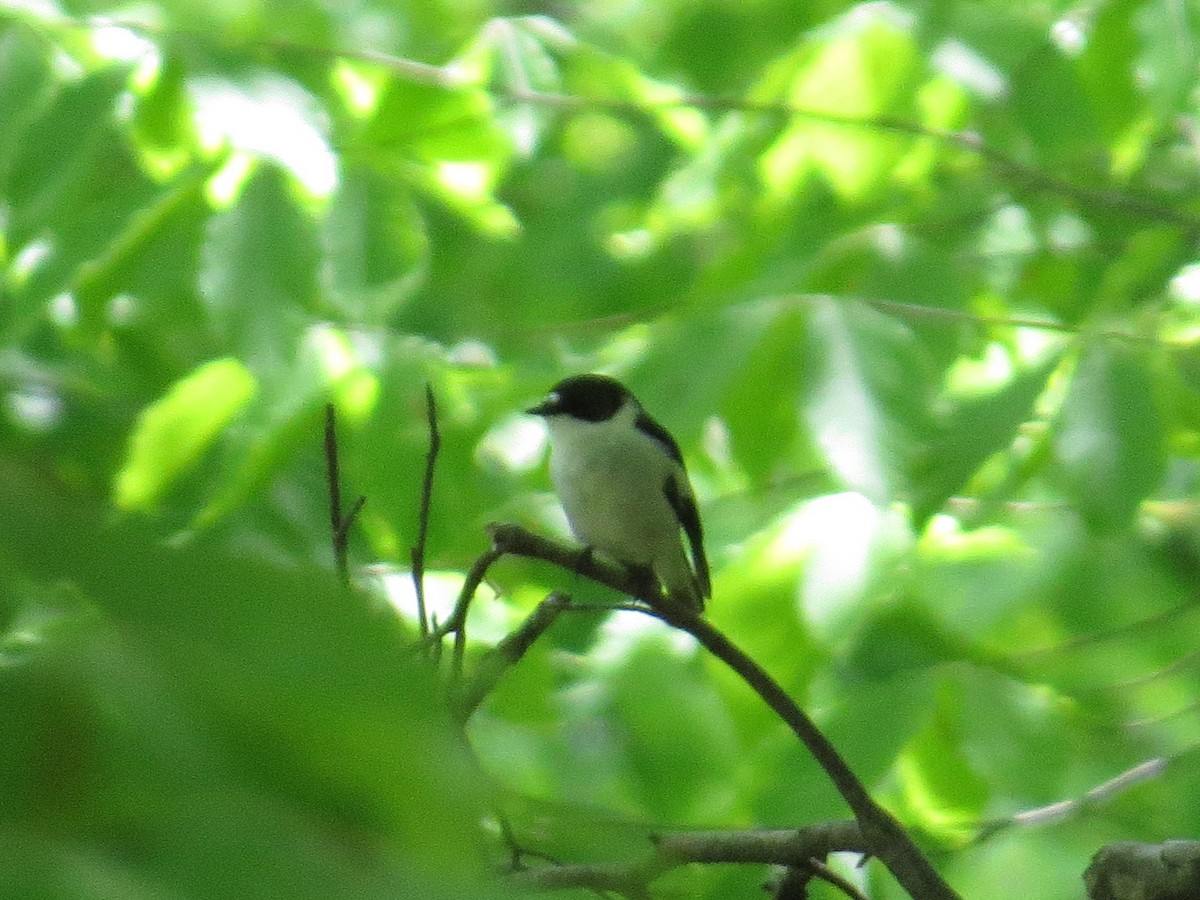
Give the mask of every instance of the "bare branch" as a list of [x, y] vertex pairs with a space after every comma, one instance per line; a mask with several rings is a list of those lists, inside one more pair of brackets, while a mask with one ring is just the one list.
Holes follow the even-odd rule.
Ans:
[[886, 115], [861, 117], [804, 108], [785, 102], [757, 102], [740, 98], [704, 95], [687, 95], [652, 103], [643, 103], [498, 87], [493, 91], [515, 101], [575, 112], [598, 110], [641, 117], [663, 109], [688, 108], [721, 112], [737, 112], [808, 120], [824, 124], [877, 131], [885, 131], [931, 140], [977, 156], [985, 162], [997, 176], [1024, 189], [1069, 197], [1080, 205], [1123, 213], [1152, 221], [1160, 221], [1182, 228], [1191, 236], [1200, 231], [1200, 217], [1164, 204], [1150, 198], [1119, 190], [1086, 187], [1043, 171], [983, 142], [978, 133], [967, 131], [947, 131], [928, 127], [914, 121]]
[[808, 865], [815, 876], [838, 888], [852, 900], [869, 900], [854, 884], [820, 860], [814, 858], [809, 860]]
[[835, 851], [866, 853], [867, 846], [857, 821], [848, 820], [816, 824], [799, 829], [777, 830], [670, 832], [655, 839], [653, 849], [641, 858], [619, 863], [553, 866], [526, 870], [515, 875], [514, 880], [520, 885], [540, 890], [583, 888], [612, 891], [630, 896], [644, 895], [647, 885], [671, 869], [690, 863], [773, 864], [787, 866], [807, 866], [813, 858], [822, 859]]
[[808, 885], [816, 877], [836, 887], [853, 900], [868, 900], [855, 885], [814, 856], [800, 866], [794, 866], [784, 869], [778, 879], [768, 883], [765, 889], [770, 890], [774, 900], [806, 900], [808, 896]]
[[569, 596], [553, 592], [537, 606], [518, 628], [504, 638], [480, 660], [472, 679], [459, 693], [455, 707], [455, 714], [458, 721], [465, 722], [489, 693], [493, 690], [507, 670], [519, 662], [534, 641], [544, 633], [570, 603]]
[[[888, 115], [859, 117], [800, 107], [786, 102], [760, 102], [737, 97], [681, 94], [654, 102], [632, 101], [603, 97], [589, 97], [532, 90], [522, 84], [481, 84], [469, 82], [465, 72], [453, 66], [439, 66], [370, 49], [329, 48], [279, 40], [246, 41], [246, 45], [279, 53], [301, 54], [321, 59], [346, 59], [376, 65], [400, 79], [450, 90], [486, 90], [507, 101], [561, 110], [568, 113], [604, 111], [641, 121], [662, 110], [685, 108], [721, 113], [741, 113], [789, 119], [803, 119], [829, 125], [899, 134], [932, 141], [978, 157], [997, 177], [1021, 189], [1067, 197], [1079, 205], [1124, 214], [1181, 228], [1190, 236], [1200, 233], [1200, 217], [1152, 198], [1125, 190], [1085, 186], [1044, 171], [984, 142], [978, 133], [967, 130], [949, 131], [932, 128], [915, 121]], [[63, 16], [52, 20], [58, 25], [88, 29], [111, 26], [120, 27], [158, 41], [183, 37], [191, 40], [212, 42], [211, 35], [183, 29], [166, 29], [124, 19], [101, 17], [78, 19]]]
[[468, 573], [451, 614], [443, 624], [431, 634], [438, 640], [449, 634], [461, 632], [465, 626], [466, 617], [471, 603], [488, 570], [503, 554], [503, 550], [494, 546], [479, 556]]
[[545, 560], [644, 601], [653, 615], [689, 634], [732, 669], [785, 721], [829, 776], [850, 807], [863, 830], [870, 853], [881, 860], [915, 900], [956, 900], [957, 896], [912, 841], [897, 820], [872, 799], [867, 790], [825, 736], [773, 678], [710, 623], [690, 611], [667, 604], [647, 591], [645, 585], [624, 569], [589, 555], [579, 555], [578, 550], [530, 533], [513, 524], [489, 525], [495, 550]]
[[1088, 808], [1092, 808], [1133, 787], [1158, 777], [1163, 774], [1172, 760], [1164, 757], [1156, 757], [1144, 761], [1092, 788], [1079, 797], [1060, 801], [1020, 812], [1007, 818], [993, 820], [983, 824], [976, 838], [977, 843], [988, 839], [999, 832], [1017, 826], [1034, 826], [1060, 822]]
[[417, 606], [418, 623], [420, 635], [425, 638], [430, 632], [425, 600], [424, 581], [426, 551], [431, 508], [433, 484], [437, 458], [442, 444], [438, 427], [436, 401], [431, 385], [427, 383], [425, 392], [427, 417], [429, 433], [429, 446], [423, 478], [419, 511], [417, 540], [411, 552], [411, 567]]
[[1195, 900], [1200, 897], [1200, 841], [1186, 840], [1170, 840], [1160, 844], [1146, 844], [1129, 841], [1117, 842], [1106, 846], [1096, 853], [1084, 875], [1090, 900]]
[[365, 501], [365, 496], [358, 497], [349, 514], [343, 517], [341, 510], [342, 503], [336, 427], [336, 415], [334, 403], [327, 403], [325, 408], [324, 445], [329, 503], [331, 541], [336, 570], [343, 584], [349, 584], [348, 551], [349, 531]]

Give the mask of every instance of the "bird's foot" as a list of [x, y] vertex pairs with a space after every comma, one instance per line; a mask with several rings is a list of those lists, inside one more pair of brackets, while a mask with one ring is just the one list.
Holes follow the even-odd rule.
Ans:
[[661, 590], [658, 579], [651, 566], [625, 563], [624, 567], [629, 575], [638, 595], [642, 597], [659, 597]]

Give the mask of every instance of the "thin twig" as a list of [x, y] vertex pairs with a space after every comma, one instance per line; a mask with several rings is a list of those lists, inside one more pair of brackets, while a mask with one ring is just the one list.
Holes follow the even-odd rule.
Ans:
[[644, 585], [622, 568], [531, 533], [515, 525], [489, 525], [495, 549], [512, 554], [542, 559], [647, 602], [651, 613], [671, 625], [692, 635], [698, 642], [730, 667], [784, 720], [826, 772], [853, 811], [872, 854], [881, 860], [901, 885], [917, 900], [957, 900], [957, 894], [949, 887], [909, 837], [896, 819], [871, 798], [868, 791], [822, 732], [770, 675], [711, 624], [688, 610], [678, 609], [646, 591]]
[[552, 593], [540, 603], [518, 628], [506, 636], [481, 659], [475, 668], [471, 681], [458, 692], [455, 705], [455, 715], [459, 722], [465, 722], [494, 688], [508, 670], [517, 664], [537, 638], [541, 636], [570, 604], [570, 598], [564, 594]]
[[429, 438], [429, 446], [423, 478], [419, 512], [417, 540], [411, 552], [412, 574], [416, 598], [419, 632], [422, 638], [428, 637], [430, 631], [425, 599], [424, 580], [428, 532], [431, 510], [433, 483], [437, 458], [441, 447], [441, 439], [438, 427], [436, 401], [431, 385], [427, 383], [425, 393]]
[[348, 546], [350, 529], [367, 498], [360, 495], [352, 506], [349, 514], [343, 516], [341, 509], [342, 500], [336, 429], [336, 415], [334, 403], [327, 403], [325, 409], [324, 432], [324, 444], [329, 502], [331, 545], [338, 577], [344, 585], [349, 585]]
[[807, 864], [815, 876], [838, 888], [852, 900], [869, 900], [866, 896], [851, 882], [839, 873], [835, 871], [822, 861], [816, 858], [810, 858]]
[[1002, 178], [1027, 189], [1070, 197], [1081, 205], [1116, 211], [1146, 219], [1165, 222], [1183, 228], [1191, 235], [1200, 230], [1200, 217], [1164, 204], [1150, 198], [1118, 190], [1086, 187], [1045, 172], [985, 143], [978, 133], [970, 131], [948, 131], [929, 127], [914, 121], [887, 115], [858, 117], [800, 107], [786, 102], [762, 102], [733, 97], [688, 95], [647, 103], [506, 88], [492, 89], [511, 100], [564, 110], [570, 112], [600, 110], [612, 113], [643, 117], [658, 111], [679, 108], [766, 115], [782, 118], [800, 118], [826, 125], [891, 132], [915, 138], [925, 138], [978, 156]]
[[[437, 640], [426, 644], [422, 644], [422, 647], [428, 647], [430, 654], [430, 662], [436, 671], [440, 666], [443, 648], [441, 640]], [[437, 615], [435, 613], [431, 615], [431, 625], [433, 633], [438, 633], [438, 626]]]
[[[440, 66], [368, 49], [325, 48], [281, 40], [248, 41], [246, 46], [331, 59], [354, 60], [379, 66], [400, 79], [450, 90], [486, 90], [509, 101], [574, 112], [604, 111], [641, 120], [665, 110], [685, 108], [715, 112], [731, 112], [803, 119], [827, 125], [895, 133], [918, 139], [928, 139], [976, 156], [1000, 178], [1025, 189], [1068, 197], [1080, 205], [1118, 212], [1148, 220], [1162, 222], [1184, 229], [1189, 236], [1200, 233], [1200, 216], [1172, 207], [1158, 200], [1118, 189], [1085, 186], [1044, 171], [984, 142], [979, 133], [968, 130], [948, 131], [891, 115], [861, 117], [799, 107], [786, 102], [765, 102], [726, 96], [684, 94], [650, 102], [536, 91], [520, 85], [470, 83], [465, 71], [452, 66]], [[61, 26], [89, 28], [121, 27], [157, 41], [180, 37], [212, 41], [212, 37], [201, 32], [153, 27], [144, 23], [105, 17], [78, 20], [68, 17], [41, 17], [41, 21]]]
[[352, 505], [349, 511], [343, 519], [339, 527], [337, 535], [337, 539], [344, 547], [348, 545], [349, 532], [365, 503], [366, 499], [365, 495], [360, 495]]
[[979, 844], [1000, 832], [1016, 826], [1034, 826], [1056, 823], [1109, 800], [1113, 797], [1135, 786], [1156, 778], [1162, 775], [1174, 758], [1155, 757], [1144, 761], [1092, 788], [1079, 797], [1060, 801], [1020, 812], [1004, 818], [982, 823], [974, 842]]
[[340, 479], [336, 435], [336, 415], [334, 403], [326, 403], [324, 425], [324, 448], [326, 460], [326, 466], [332, 546], [339, 573], [345, 582], [346, 576], [344, 560], [340, 553], [341, 547], [340, 539], [342, 519], [341, 514], [341, 498]]
[[468, 572], [453, 609], [446, 621], [431, 633], [431, 637], [439, 640], [449, 634], [461, 631], [464, 627], [469, 607], [479, 587], [483, 582], [490, 567], [505, 553], [494, 545], [479, 556]]
[[[1015, 316], [989, 316], [951, 308], [864, 297], [850, 298], [881, 311], [911, 318], [937, 319], [983, 327], [1004, 327], [1032, 329], [1074, 336], [1082, 334], [1081, 328], [1047, 319]], [[1111, 338], [1131, 343], [1162, 346], [1165, 342], [1155, 337], [1113, 329], [1099, 329], [1088, 333], [1100, 337]], [[808, 295], [799, 295], [804, 299], [808, 299]]]

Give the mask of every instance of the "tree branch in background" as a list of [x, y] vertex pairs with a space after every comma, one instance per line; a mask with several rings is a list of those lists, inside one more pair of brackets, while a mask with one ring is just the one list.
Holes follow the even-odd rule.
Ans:
[[1159, 844], [1146, 844], [1129, 841], [1117, 842], [1104, 847], [1096, 853], [1084, 875], [1089, 900], [1197, 900], [1200, 896], [1200, 841], [1184, 840], [1172, 840]]
[[336, 415], [334, 403], [327, 403], [325, 409], [324, 434], [324, 445], [329, 502], [331, 543], [336, 570], [343, 585], [349, 584], [348, 553], [349, 532], [365, 501], [365, 496], [360, 495], [344, 517], [341, 508], [342, 503], [336, 431]]
[[733, 669], [789, 726], [829, 776], [853, 812], [861, 829], [869, 852], [879, 859], [915, 900], [956, 900], [957, 896], [912, 841], [897, 820], [873, 800], [866, 789], [825, 736], [773, 678], [710, 623], [695, 614], [661, 603], [661, 598], [647, 593], [645, 584], [620, 567], [529, 532], [513, 524], [489, 525], [495, 551], [545, 560], [646, 602], [649, 613], [684, 631]]
[[835, 852], [868, 853], [869, 849], [857, 821], [846, 820], [818, 824], [799, 829], [730, 831], [691, 831], [671, 832], [657, 836], [650, 851], [639, 859], [618, 863], [549, 866], [515, 873], [514, 879], [519, 885], [540, 890], [558, 890], [577, 888], [616, 892], [628, 896], [645, 896], [647, 885], [670, 870], [691, 863], [763, 864], [807, 868], [813, 859], [820, 860]]
[[1173, 760], [1165, 757], [1154, 757], [1138, 764], [1087, 791], [1082, 796], [1023, 811], [1011, 816], [983, 823], [975, 839], [975, 843], [983, 842], [1000, 832], [1016, 826], [1032, 826], [1057, 823], [1103, 803], [1130, 788], [1161, 776]]
[[[999, 179], [1021, 189], [1066, 197], [1081, 206], [1109, 211], [1180, 228], [1191, 238], [1200, 233], [1200, 216], [1126, 189], [1085, 186], [1044, 171], [984, 142], [978, 133], [968, 130], [948, 131], [927, 126], [916, 121], [888, 115], [858, 117], [804, 108], [785, 102], [764, 102], [729, 96], [685, 94], [649, 103], [539, 91], [501, 83], [478, 85], [462, 68], [452, 65], [440, 66], [371, 49], [329, 48], [282, 40], [245, 41], [245, 45], [276, 53], [290, 53], [324, 59], [355, 60], [380, 67], [400, 80], [451, 90], [478, 88], [511, 102], [561, 110], [567, 113], [601, 111], [642, 119], [664, 109], [688, 108], [718, 113], [733, 112], [809, 120], [829, 125], [906, 135], [939, 143], [978, 157]], [[111, 17], [60, 18], [59, 25], [83, 28], [119, 27], [154, 40], [183, 37], [200, 42], [212, 40], [208, 35], [196, 31], [155, 27], [146, 23]]]
[[441, 445], [440, 433], [438, 427], [436, 401], [431, 385], [427, 383], [425, 393], [427, 418], [429, 433], [429, 446], [423, 478], [419, 512], [417, 540], [411, 552], [411, 568], [416, 600], [419, 632], [423, 639], [430, 634], [430, 627], [426, 607], [424, 585], [425, 561], [435, 468]]

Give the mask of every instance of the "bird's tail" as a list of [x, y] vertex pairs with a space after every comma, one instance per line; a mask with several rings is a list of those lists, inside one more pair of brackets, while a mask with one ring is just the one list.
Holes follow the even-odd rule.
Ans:
[[704, 597], [698, 580], [681, 545], [676, 545], [671, 552], [664, 554], [663, 558], [655, 561], [654, 568], [655, 573], [661, 582], [669, 598], [680, 605], [698, 614], [704, 610]]

